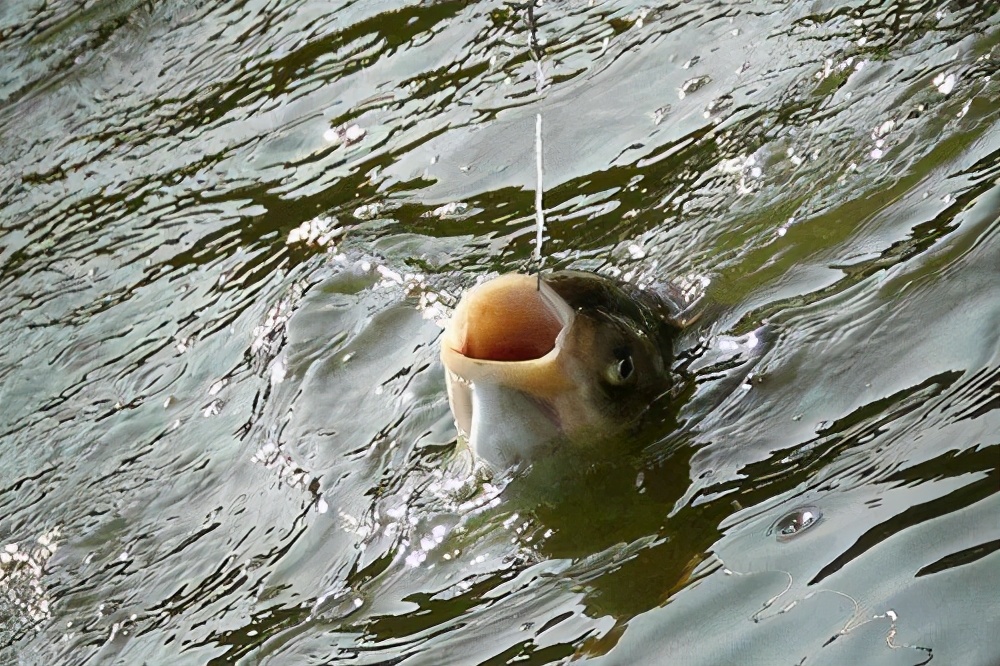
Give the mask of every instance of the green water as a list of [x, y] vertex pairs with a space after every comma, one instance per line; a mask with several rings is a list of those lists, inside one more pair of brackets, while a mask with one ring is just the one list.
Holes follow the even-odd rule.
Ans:
[[[531, 51], [525, 9], [506, 2], [10, 1], [0, 4], [0, 543], [0, 664], [550, 664], [830, 664], [995, 666], [1000, 660], [1000, 522], [1000, 29], [997, 3], [671, 3], [547, 0], [535, 11], [540, 49]], [[547, 268], [580, 268], [644, 283], [671, 280], [702, 298], [703, 316], [681, 342], [685, 389], [657, 410], [619, 460], [546, 471], [510, 485], [483, 482], [456, 441], [436, 349], [442, 321], [463, 290], [485, 276], [528, 267], [534, 247], [535, 114], [543, 114]], [[548, 85], [537, 88], [538, 56]]]

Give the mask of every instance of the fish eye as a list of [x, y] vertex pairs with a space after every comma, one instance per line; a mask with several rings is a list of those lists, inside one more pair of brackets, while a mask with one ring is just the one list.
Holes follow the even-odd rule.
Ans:
[[626, 356], [625, 358], [620, 360], [618, 364], [618, 371], [620, 376], [623, 380], [627, 380], [632, 374], [634, 370], [633, 364], [631, 356]]
[[615, 354], [616, 359], [606, 370], [607, 379], [614, 385], [623, 385], [629, 381], [634, 375], [635, 368], [631, 355], [628, 350], [616, 350]]

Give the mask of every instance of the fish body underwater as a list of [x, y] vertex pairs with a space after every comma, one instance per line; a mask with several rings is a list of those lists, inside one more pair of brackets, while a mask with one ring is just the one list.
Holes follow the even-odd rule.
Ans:
[[448, 323], [440, 345], [450, 404], [458, 429], [480, 461], [497, 471], [533, 464], [537, 459], [555, 453], [586, 454], [629, 432], [673, 386], [674, 344], [683, 327], [679, 321], [680, 301], [673, 292], [641, 288], [588, 272], [559, 271], [544, 275], [506, 274], [467, 290]]

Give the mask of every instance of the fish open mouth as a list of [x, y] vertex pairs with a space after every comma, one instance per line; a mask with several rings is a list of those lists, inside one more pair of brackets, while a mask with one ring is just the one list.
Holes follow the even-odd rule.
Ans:
[[489, 380], [540, 396], [555, 390], [567, 381], [557, 358], [575, 317], [574, 309], [547, 284], [534, 276], [519, 274], [508, 274], [479, 285], [466, 292], [447, 325], [442, 342], [442, 360], [450, 372], [467, 381]]
[[450, 350], [469, 359], [499, 362], [516, 362], [540, 359], [556, 349], [561, 334], [571, 322], [573, 317], [572, 309], [549, 287], [532, 276], [514, 274], [500, 277], [471, 289], [461, 301], [449, 325], [445, 343]]
[[466, 292], [448, 323], [442, 340], [441, 357], [447, 371], [450, 402], [460, 427], [467, 432], [471, 426], [474, 387], [495, 386], [514, 390], [551, 411], [551, 406], [546, 404], [555, 395], [570, 388], [572, 383], [560, 354], [575, 317], [574, 309], [547, 284], [535, 276], [509, 273], [479, 285]]

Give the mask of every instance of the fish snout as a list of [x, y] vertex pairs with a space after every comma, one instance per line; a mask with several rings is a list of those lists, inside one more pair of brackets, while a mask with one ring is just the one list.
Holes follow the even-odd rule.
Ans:
[[558, 354], [574, 320], [574, 310], [566, 301], [536, 276], [509, 274], [481, 284], [466, 292], [447, 325], [442, 339], [441, 356], [446, 372], [449, 400], [457, 425], [479, 458], [497, 467], [505, 467], [530, 458], [533, 448], [560, 435], [560, 427], [550, 402], [553, 397], [571, 388], [572, 384]]
[[574, 309], [549, 286], [535, 276], [509, 273], [474, 287], [464, 295], [447, 325], [442, 341], [442, 360], [447, 369], [459, 378], [472, 383], [487, 381], [525, 392], [539, 398], [545, 398], [568, 387], [570, 383], [559, 362], [559, 353], [575, 317]]

